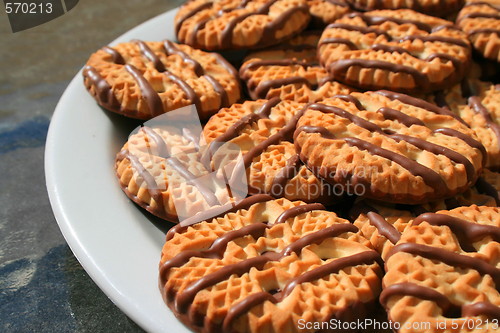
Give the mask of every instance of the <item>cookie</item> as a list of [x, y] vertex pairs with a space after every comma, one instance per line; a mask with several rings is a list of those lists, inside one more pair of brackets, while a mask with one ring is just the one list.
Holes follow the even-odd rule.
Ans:
[[128, 197], [140, 206], [154, 215], [171, 222], [175, 223], [186, 218], [195, 219], [198, 213], [204, 212], [210, 208], [225, 209], [230, 206], [234, 198], [228, 193], [226, 181], [211, 176], [213, 170], [202, 163], [201, 156], [198, 145], [199, 139], [193, 137], [192, 133], [186, 130], [180, 133], [162, 128], [152, 128], [144, 126], [129, 137], [128, 141], [117, 155], [115, 165], [116, 176], [122, 189]]
[[348, 96], [340, 96], [306, 106], [301, 113], [294, 136], [295, 145], [301, 159], [313, 173], [330, 183], [344, 185], [349, 184], [355, 188], [359, 188], [365, 197], [394, 203], [417, 204], [448, 198], [465, 191], [475, 183], [485, 159], [485, 149], [475, 138], [473, 131], [449, 110], [437, 107], [430, 103], [407, 95], [386, 91], [354, 93]]
[[311, 24], [315, 27], [323, 27], [327, 24], [332, 23], [337, 19], [347, 13], [351, 11], [350, 7], [345, 0], [307, 0], [311, 17]]
[[[305, 322], [317, 322], [333, 320], [353, 321], [370, 316], [370, 311], [379, 294], [381, 273], [379, 254], [369, 247], [369, 242], [358, 233], [356, 227], [332, 213], [322, 210], [321, 205], [281, 199], [274, 200], [264, 194], [260, 198], [250, 197], [240, 204], [239, 209], [222, 217], [201, 222], [168, 234], [162, 253], [159, 284], [165, 301], [183, 323], [195, 332], [296, 332], [301, 319]], [[314, 332], [310, 328], [302, 332]]]
[[447, 107], [461, 117], [474, 131], [479, 139], [486, 148], [487, 152], [487, 161], [485, 166], [496, 171], [500, 169], [500, 85], [493, 85], [489, 83], [471, 79], [463, 81], [461, 85], [457, 85], [446, 91], [438, 93], [433, 96], [436, 104], [443, 107]]
[[197, 48], [208, 50], [223, 50], [257, 48], [273, 45], [291, 37], [295, 34], [305, 29], [310, 20], [309, 9], [305, 0], [231, 0], [225, 1], [193, 0], [185, 3], [179, 10], [175, 18], [175, 30], [179, 41]]
[[106, 109], [128, 117], [140, 119], [150, 119], [170, 111], [189, 105], [195, 105], [201, 118], [206, 119], [222, 107], [226, 107], [238, 101], [241, 93], [236, 70], [220, 55], [213, 53], [208, 53], [168, 41], [158, 42], [145, 42], [136, 40], [128, 43], [122, 43], [112, 47], [105, 46], [92, 55], [83, 70], [84, 83], [88, 91], [97, 101], [99, 105]]
[[476, 50], [486, 58], [500, 62], [500, 3], [495, 3], [492, 1], [484, 1], [479, 2], [474, 2], [466, 4], [459, 14], [457, 18], [456, 24], [468, 34], [470, 41]]
[[316, 56], [316, 49], [321, 33], [308, 31], [278, 46], [251, 53], [245, 59], [239, 71], [240, 77], [246, 84], [249, 95], [253, 100], [277, 97], [283, 100], [294, 100], [300, 102], [314, 102], [338, 94], [347, 94], [353, 90], [337, 82], [329, 82], [327, 72], [320, 66]]
[[313, 174], [302, 162], [299, 158], [292, 142], [292, 137], [295, 126], [294, 118], [305, 104], [292, 101], [280, 101], [277, 97], [269, 100], [247, 101], [242, 104], [235, 104], [229, 108], [222, 109], [208, 121], [202, 132], [209, 147], [217, 143], [226, 142], [238, 145], [241, 149], [245, 166], [247, 170], [247, 181], [250, 194], [265, 193], [278, 197], [284, 197], [291, 200], [300, 200], [308, 202], [316, 202], [331, 203], [337, 201], [347, 192], [324, 182]]
[[345, 0], [354, 8], [361, 11], [367, 11], [379, 9], [390, 9], [394, 10], [401, 9], [409, 9], [432, 16], [445, 17], [455, 14], [461, 9], [464, 3], [464, 0], [393, 0]]
[[327, 27], [323, 33], [318, 48], [318, 54], [320, 62], [330, 74], [333, 79], [348, 85], [368, 90], [385, 89], [409, 93], [433, 91], [449, 87], [461, 80], [470, 61], [470, 46], [466, 34], [453, 26], [452, 22], [422, 14], [407, 10], [378, 10], [365, 13], [354, 13], [348, 14]]
[[412, 225], [405, 230], [396, 246], [391, 250], [386, 261], [386, 274], [383, 279], [383, 290], [379, 300], [387, 310], [389, 319], [398, 327], [398, 333], [433, 332], [498, 332], [498, 325], [491, 325], [500, 319], [500, 295], [498, 291], [500, 284], [499, 254], [500, 248], [500, 209], [496, 207], [470, 206], [447, 211], [424, 214], [413, 220]]
[[[474, 187], [468, 190], [464, 193], [446, 200], [442, 200], [421, 205], [392, 205], [379, 203], [364, 199], [356, 202], [350, 212], [350, 218], [354, 221], [354, 225], [358, 227], [363, 236], [370, 240], [371, 244], [381, 255], [384, 260], [392, 247], [400, 240], [401, 235], [417, 216], [426, 213], [434, 213], [441, 210], [448, 210], [466, 206], [477, 205], [493, 207], [497, 207], [500, 203], [498, 196], [498, 190], [500, 190], [500, 174], [494, 174], [490, 175], [490, 171], [486, 170], [488, 174], [483, 173]], [[494, 177], [492, 181], [491, 176]]]

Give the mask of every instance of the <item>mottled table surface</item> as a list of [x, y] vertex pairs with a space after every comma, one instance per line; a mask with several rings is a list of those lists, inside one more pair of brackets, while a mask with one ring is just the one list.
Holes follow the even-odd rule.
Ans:
[[13, 34], [2, 6], [0, 16], [0, 252], [0, 332], [143, 332], [140, 328], [116, 307], [102, 292], [88, 276], [71, 252], [59, 230], [51, 210], [45, 185], [44, 168], [44, 147], [48, 126], [56, 104], [70, 80], [83, 65], [92, 52], [142, 22], [179, 5], [183, 0], [81, 0], [77, 6], [64, 15], [43, 25]]

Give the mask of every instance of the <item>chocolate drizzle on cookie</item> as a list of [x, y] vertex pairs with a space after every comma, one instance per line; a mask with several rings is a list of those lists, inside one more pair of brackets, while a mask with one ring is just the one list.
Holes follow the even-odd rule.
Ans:
[[493, 241], [500, 242], [500, 228], [495, 226], [473, 223], [459, 218], [444, 214], [426, 213], [417, 217], [412, 223], [412, 225], [418, 225], [425, 222], [435, 226], [448, 226], [456, 236], [463, 250], [469, 252], [473, 252], [477, 250], [473, 247], [473, 243], [487, 237], [491, 237]]
[[469, 107], [483, 118], [486, 123], [487, 127], [495, 134], [497, 141], [499, 148], [500, 146], [500, 125], [495, 122], [487, 108], [482, 103], [480, 97], [476, 96], [471, 96], [468, 100]]
[[401, 233], [390, 223], [383, 217], [375, 211], [369, 211], [366, 215], [371, 225], [376, 227], [380, 235], [386, 237], [392, 244], [396, 244], [401, 238]]
[[[198, 35], [200, 31], [205, 30], [208, 23], [228, 15], [233, 16], [225, 26], [222, 31], [216, 48], [221, 49], [236, 49], [242, 47], [233, 43], [233, 33], [237, 25], [254, 15], [268, 15], [271, 7], [279, 0], [268, 0], [259, 8], [253, 11], [248, 9], [249, 1], [242, 1], [238, 6], [231, 8], [225, 8], [218, 11], [211, 10], [209, 14], [204, 18], [192, 24], [186, 36], [180, 36], [180, 31], [182, 26], [186, 20], [193, 17], [200, 11], [209, 9], [214, 6], [211, 1], [210, 5], [205, 4], [198, 6], [181, 17], [176, 24], [176, 31], [178, 39], [181, 41], [198, 48], [207, 48], [207, 45], [203, 45], [199, 42]], [[309, 9], [304, 5], [296, 5], [284, 10], [281, 14], [265, 25], [259, 41], [255, 44], [260, 47], [269, 45], [276, 42], [279, 38], [276, 37], [276, 32], [283, 28], [292, 16], [299, 12], [308, 13]]]
[[[347, 73], [350, 68], [355, 67], [385, 70], [394, 73], [404, 73], [410, 76], [414, 81], [413, 88], [400, 88], [400, 90], [412, 90], [425, 88], [431, 90], [436, 90], [455, 81], [459, 80], [463, 77], [465, 70], [464, 64], [468, 61], [470, 46], [465, 37], [463, 39], [444, 36], [435, 33], [440, 30], [447, 29], [454, 29], [453, 25], [446, 25], [434, 26], [420, 21], [386, 16], [375, 16], [359, 13], [352, 13], [345, 16], [353, 19], [360, 18], [366, 26], [344, 23], [335, 23], [328, 26], [326, 31], [335, 29], [358, 32], [362, 34], [372, 34], [385, 37], [385, 42], [379, 41], [373, 45], [360, 47], [356, 42], [346, 38], [336, 37], [326, 37], [320, 40], [319, 48], [328, 44], [342, 44], [347, 46], [350, 51], [369, 49], [375, 52], [380, 51], [400, 54], [403, 57], [416, 59], [428, 62], [432, 62], [435, 58], [451, 63], [455, 69], [443, 82], [432, 82], [428, 74], [410, 64], [395, 63], [376, 59], [362, 59], [356, 56], [337, 59], [324, 64], [332, 76], [339, 80], [352, 85], [358, 85], [358, 81], [347, 78]], [[405, 41], [414, 41], [419, 39], [423, 42], [451, 44], [464, 49], [464, 55], [461, 59], [451, 53], [428, 53], [426, 58], [422, 59], [417, 55], [413, 54], [407, 49], [401, 46]], [[387, 32], [378, 28], [371, 28], [372, 25], [379, 26], [386, 22], [392, 22], [399, 25], [411, 24], [428, 35], [421, 34], [409, 35], [401, 38], [392, 36]], [[363, 88], [377, 89], [381, 87], [374, 84], [370, 86], [363, 86]], [[399, 87], [392, 87], [394, 91]]]

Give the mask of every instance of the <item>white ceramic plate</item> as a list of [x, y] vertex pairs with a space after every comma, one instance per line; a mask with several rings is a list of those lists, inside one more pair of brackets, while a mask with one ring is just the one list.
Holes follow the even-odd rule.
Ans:
[[[46, 181], [51, 204], [60, 229], [73, 252], [89, 275], [115, 304], [144, 329], [150, 332], [188, 332], [163, 302], [158, 287], [158, 265], [162, 246], [164, 242], [164, 233], [151, 222], [122, 192], [117, 183], [113, 168], [114, 157], [126, 140], [129, 134], [139, 123], [103, 111], [85, 89], [80, 71], [71, 82], [58, 103], [50, 125], [46, 144], [45, 163]], [[121, 36], [110, 44], [129, 41], [134, 38], [153, 41], [166, 39], [175, 40], [173, 28], [175, 10], [167, 12], [144, 23]]]

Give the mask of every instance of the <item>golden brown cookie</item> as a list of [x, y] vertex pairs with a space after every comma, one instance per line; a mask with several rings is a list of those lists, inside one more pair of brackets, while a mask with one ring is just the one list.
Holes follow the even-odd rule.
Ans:
[[500, 62], [500, 2], [496, 3], [493, 1], [481, 1], [466, 4], [459, 14], [457, 18], [456, 24], [467, 33], [474, 48], [486, 58]]
[[378, 9], [409, 9], [429, 15], [433, 16], [444, 17], [457, 13], [462, 7], [464, 3], [464, 0], [346, 0], [352, 7], [358, 10], [367, 11]]
[[226, 187], [226, 182], [211, 175], [213, 170], [201, 162], [202, 153], [198, 151], [198, 143], [199, 139], [195, 138], [185, 129], [181, 134], [161, 128], [152, 128], [144, 126], [131, 136], [116, 158], [115, 169], [121, 188], [130, 199], [154, 215], [171, 222], [178, 222], [179, 219], [192, 218], [197, 214], [211, 208], [224, 209], [224, 205], [229, 205], [233, 199]]
[[485, 153], [484, 147], [475, 138], [473, 131], [450, 111], [413, 97], [388, 91], [354, 93], [350, 95], [327, 99], [319, 103], [308, 105], [301, 113], [294, 136], [295, 144], [301, 158], [311, 171], [332, 184], [350, 185], [369, 198], [397, 203], [416, 204], [448, 198], [465, 191], [475, 183], [484, 163]]
[[223, 107], [229, 106], [240, 99], [240, 88], [236, 70], [221, 56], [215, 53], [208, 53], [168, 41], [158, 42], [145, 42], [136, 40], [128, 43], [124, 43], [111, 47], [104, 47], [92, 55], [83, 70], [84, 82], [87, 89], [100, 105], [106, 109], [128, 117], [143, 119], [149, 119], [184, 106], [194, 104], [201, 118], [205, 119]]
[[495, 181], [499, 183], [494, 185], [486, 180], [486, 173], [482, 174], [475, 186], [464, 193], [446, 200], [442, 200], [421, 205], [392, 205], [363, 199], [356, 202], [350, 212], [350, 218], [354, 221], [354, 225], [359, 228], [363, 236], [369, 239], [374, 248], [379, 252], [384, 260], [391, 249], [399, 240], [404, 231], [417, 216], [426, 213], [434, 213], [441, 210], [448, 210], [460, 207], [475, 205], [482, 206], [497, 207], [500, 203], [498, 196], [498, 192], [500, 189], [500, 174], [496, 174], [490, 175], [491, 172], [486, 170], [489, 177], [493, 176]]
[[437, 105], [448, 108], [461, 117], [474, 131], [481, 142], [486, 147], [487, 153], [487, 162], [485, 166], [496, 171], [500, 169], [500, 85], [493, 85], [487, 82], [483, 82], [474, 79], [464, 80], [464, 81], [448, 90], [443, 92], [439, 92], [433, 96], [434, 101]]
[[331, 203], [348, 192], [324, 182], [313, 174], [302, 162], [299, 158], [292, 142], [292, 137], [295, 126], [295, 117], [305, 104], [292, 101], [282, 101], [275, 98], [270, 100], [247, 101], [242, 104], [235, 104], [231, 107], [221, 110], [209, 120], [204, 128], [203, 133], [207, 144], [212, 145], [222, 142], [229, 142], [237, 145], [242, 149], [244, 163], [247, 170], [247, 180], [250, 194], [265, 193], [278, 197], [284, 197], [291, 200], [300, 200], [310, 202], [318, 202]]
[[251, 99], [267, 99], [278, 97], [283, 100], [294, 100], [300, 102], [314, 102], [334, 95], [351, 93], [352, 89], [337, 82], [329, 82], [327, 72], [320, 66], [316, 56], [316, 49], [321, 33], [317, 31], [308, 31], [280, 45], [249, 54], [245, 59], [239, 71], [241, 78], [246, 84]]
[[312, 20], [312, 25], [316, 27], [323, 27], [327, 24], [332, 23], [337, 19], [347, 13], [351, 11], [350, 7], [345, 0], [307, 0], [308, 5]]
[[354, 13], [348, 14], [327, 27], [323, 33], [318, 48], [318, 57], [334, 80], [363, 89], [386, 89], [396, 91], [421, 93], [447, 88], [460, 81], [463, 77], [470, 59], [470, 46], [466, 34], [453, 26], [452, 22], [418, 13], [411, 10], [377, 10], [365, 13]]
[[500, 208], [471, 206], [447, 211], [423, 214], [416, 218], [404, 232], [396, 246], [389, 252], [386, 264], [386, 274], [383, 280], [383, 291], [379, 299], [387, 310], [389, 319], [400, 327], [396, 331], [400, 333], [439, 332], [487, 332], [491, 333], [499, 331], [500, 305], [500, 268]]
[[175, 19], [175, 27], [178, 41], [194, 47], [209, 50], [221, 50], [255, 48], [273, 45], [282, 41], [305, 29], [310, 19], [309, 10], [305, 0], [226, 0], [222, 1], [202, 0], [192, 0], [185, 3], [179, 10]]
[[[187, 228], [176, 228], [175, 232], [169, 232], [162, 253], [160, 268], [160, 287], [165, 301], [183, 323], [195, 332], [298, 332], [300, 322], [318, 322], [334, 320], [353, 321], [371, 316], [369, 310], [376, 301], [380, 288], [381, 271], [379, 254], [369, 247], [369, 242], [358, 233], [358, 229], [346, 220], [337, 217], [334, 213], [321, 210], [321, 205], [313, 204], [307, 205], [299, 201], [292, 202], [285, 199], [270, 200], [269, 196], [261, 195], [257, 198], [250, 197], [240, 204], [239, 209], [222, 217], [195, 224]], [[304, 329], [300, 332], [313, 332], [313, 329]]]

